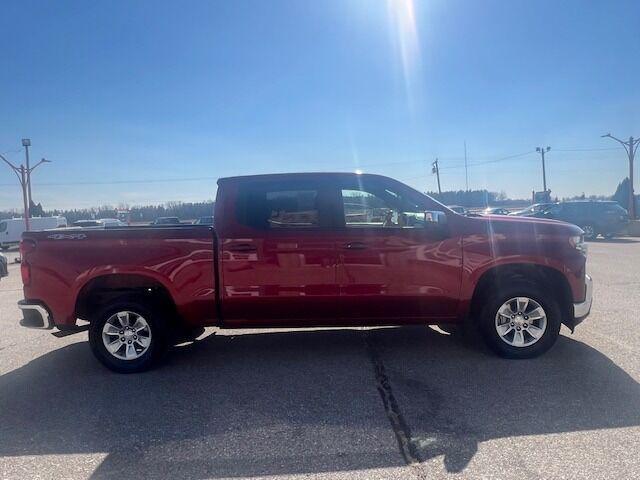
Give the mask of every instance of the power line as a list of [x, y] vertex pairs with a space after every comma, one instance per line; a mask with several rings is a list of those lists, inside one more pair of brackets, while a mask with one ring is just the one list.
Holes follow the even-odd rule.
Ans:
[[512, 159], [517, 158], [535, 153], [533, 149], [532, 151], [529, 151], [504, 157], [486, 161], [480, 162], [469, 163], [468, 165], [448, 166], [440, 167], [440, 169], [450, 169], [463, 168], [483, 165], [496, 163]]
[[[82, 180], [69, 182], [41, 182], [34, 184], [40, 186], [46, 186], [107, 185], [130, 184], [148, 184], [178, 182], [187, 182], [211, 180], [216, 181], [219, 177], [209, 176], [204, 176], [200, 177], [149, 179], [116, 180], [94, 181], [86, 181]], [[535, 153], [535, 150], [525, 152], [487, 160], [467, 163], [466, 167], [474, 167], [502, 162], [526, 156]], [[358, 167], [375, 167], [390, 166], [408, 164], [419, 164], [424, 160], [404, 160], [393, 162], [383, 162], [359, 165]], [[592, 151], [604, 151], [619, 150], [619, 148], [569, 148], [565, 149], [554, 149], [554, 151], [567, 152]], [[439, 171], [465, 168], [465, 164], [455, 165], [438, 165]], [[448, 159], [463, 159], [463, 157], [438, 157], [440, 161]], [[15, 185], [12, 183], [0, 183], [0, 186], [10, 186]], [[20, 153], [22, 150], [12, 150], [4, 153]], [[561, 161], [569, 159], [557, 159]]]
[[600, 148], [594, 147], [592, 148], [579, 148], [559, 149], [555, 149], [554, 147], [554, 151], [569, 152], [573, 152], [594, 151], [608, 151], [619, 150], [619, 148]]
[[[157, 183], [180, 182], [200, 181], [207, 180], [218, 180], [219, 177], [192, 177], [190, 178], [177, 178], [155, 179], [125, 180], [101, 181], [88, 181], [66, 182], [49, 182], [37, 183], [38, 186], [65, 186], [88, 185], [105, 185], [128, 184], [148, 184]], [[12, 184], [0, 184], [3, 186], [14, 185]]]

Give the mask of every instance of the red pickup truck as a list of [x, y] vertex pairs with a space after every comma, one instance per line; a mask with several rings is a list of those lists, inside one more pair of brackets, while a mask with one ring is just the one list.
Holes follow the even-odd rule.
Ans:
[[24, 299], [19, 303], [25, 327], [61, 330], [59, 336], [81, 330], [76, 319], [88, 320], [89, 342], [96, 357], [110, 369], [130, 373], [150, 367], [172, 343], [200, 332], [205, 325], [232, 328], [436, 324], [446, 329], [459, 325], [476, 325], [493, 351], [508, 358], [529, 358], [540, 354], [555, 344], [562, 322], [572, 330], [591, 311], [592, 281], [585, 271], [586, 255], [582, 229], [559, 221], [500, 216], [461, 216], [429, 197], [397, 181], [378, 175], [339, 173], [302, 173], [236, 177], [219, 179], [213, 226], [183, 225], [62, 230], [24, 233], [21, 244]]

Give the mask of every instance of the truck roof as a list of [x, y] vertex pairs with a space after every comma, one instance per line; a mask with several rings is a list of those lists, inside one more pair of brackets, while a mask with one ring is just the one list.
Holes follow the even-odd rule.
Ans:
[[218, 185], [226, 183], [231, 183], [251, 181], [282, 180], [290, 180], [297, 179], [301, 180], [308, 179], [317, 179], [334, 180], [352, 178], [358, 176], [365, 178], [378, 178], [391, 179], [383, 175], [366, 173], [348, 172], [295, 172], [291, 173], [261, 174], [240, 176], [226, 177], [218, 179]]

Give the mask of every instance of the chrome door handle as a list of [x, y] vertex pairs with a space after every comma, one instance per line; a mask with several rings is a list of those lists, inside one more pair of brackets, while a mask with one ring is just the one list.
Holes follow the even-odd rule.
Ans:
[[256, 252], [257, 248], [253, 245], [249, 244], [238, 244], [234, 245], [231, 245], [228, 249], [229, 251], [243, 253], [247, 253]]
[[353, 250], [363, 250], [367, 248], [366, 244], [362, 242], [350, 242], [344, 245], [345, 250], [346, 249]]

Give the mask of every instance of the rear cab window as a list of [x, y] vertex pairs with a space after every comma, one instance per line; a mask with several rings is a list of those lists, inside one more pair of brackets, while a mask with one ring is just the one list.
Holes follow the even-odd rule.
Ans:
[[237, 220], [240, 224], [257, 229], [271, 231], [294, 230], [316, 230], [328, 224], [327, 211], [323, 208], [322, 191], [315, 183], [285, 182], [260, 182], [262, 183], [244, 185], [240, 186], [236, 206]]

